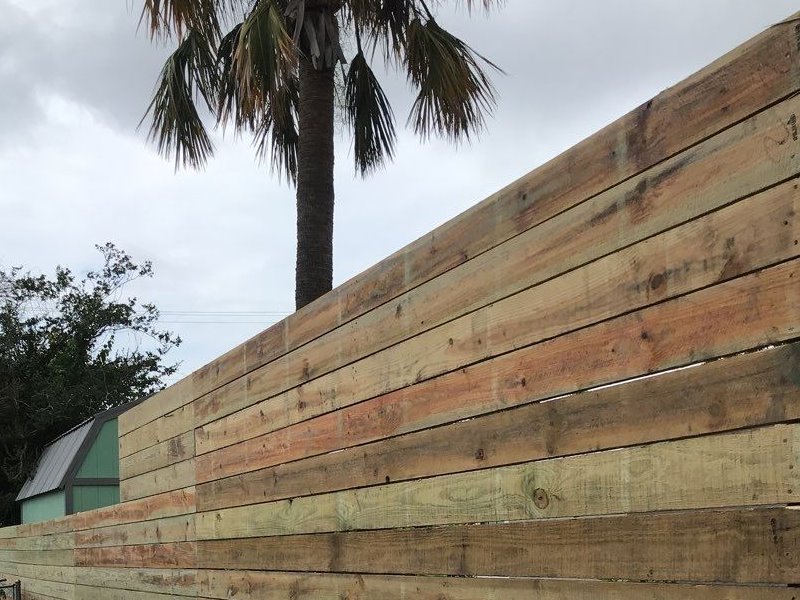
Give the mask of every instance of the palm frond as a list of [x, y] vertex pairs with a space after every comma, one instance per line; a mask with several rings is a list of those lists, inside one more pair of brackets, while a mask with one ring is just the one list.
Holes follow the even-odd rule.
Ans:
[[187, 31], [192, 30], [200, 31], [210, 39], [216, 38], [220, 30], [220, 11], [224, 12], [232, 7], [230, 3], [238, 0], [144, 0], [142, 12], [140, 18], [140, 25], [145, 24], [151, 38], [161, 37], [166, 38], [175, 37], [183, 37]]
[[262, 161], [268, 157], [273, 168], [281, 176], [285, 176], [292, 184], [296, 184], [297, 178], [297, 147], [299, 136], [297, 119], [299, 102], [299, 82], [296, 75], [287, 80], [285, 85], [270, 96], [270, 104], [263, 114], [260, 124], [255, 131], [254, 144], [256, 148], [257, 154]]
[[493, 69], [502, 72], [497, 66], [477, 53], [465, 43], [442, 28], [430, 17], [424, 24], [420, 18], [414, 18], [408, 26], [405, 59], [405, 64], [409, 80], [420, 89], [411, 110], [409, 120], [416, 133], [424, 138], [432, 132], [452, 139], [469, 138], [471, 134], [482, 129], [486, 114], [491, 113], [496, 103], [494, 87], [479, 62], [483, 62]]
[[237, 77], [236, 53], [240, 42], [241, 22], [221, 39], [217, 52], [219, 75], [219, 84], [216, 110], [218, 123], [225, 124], [229, 121], [233, 121], [235, 129], [247, 128], [252, 129], [254, 124], [254, 117], [252, 113], [245, 112], [244, 109], [247, 104], [241, 95], [241, 89]]
[[346, 19], [362, 29], [367, 41], [373, 50], [381, 48], [386, 59], [400, 59], [406, 42], [406, 31], [411, 21], [419, 12], [415, 0], [352, 0], [347, 3], [349, 10], [346, 14]]
[[356, 166], [363, 176], [381, 166], [386, 161], [393, 157], [396, 138], [393, 112], [387, 98], [361, 50], [351, 61], [345, 83], [345, 105], [347, 122], [353, 128], [354, 142], [354, 151]]
[[464, 4], [469, 11], [473, 11], [478, 5], [485, 11], [489, 11], [494, 8], [501, 8], [506, 2], [506, 0], [456, 0], [456, 4]]
[[262, 160], [269, 159], [274, 169], [294, 183], [297, 175], [297, 143], [298, 137], [297, 114], [299, 98], [299, 87], [297, 71], [297, 55], [293, 40], [289, 35], [284, 14], [285, 7], [275, 0], [258, 0], [243, 22], [222, 38], [218, 52], [220, 79], [217, 109], [218, 123], [232, 121], [237, 131], [248, 130], [254, 134], [254, 143], [258, 157]]
[[282, 11], [272, 0], [258, 0], [253, 9], [240, 26], [232, 64], [239, 87], [238, 95], [241, 111], [253, 115], [260, 114], [259, 106], [265, 106], [268, 101], [267, 96], [282, 88], [293, 75], [297, 62], [297, 55], [294, 43], [286, 28], [286, 24]]
[[166, 156], [174, 154], [176, 170], [179, 166], [202, 167], [213, 153], [213, 145], [195, 105], [195, 95], [202, 97], [209, 109], [213, 109], [215, 93], [218, 84], [215, 59], [212, 46], [206, 37], [194, 30], [189, 30], [176, 50], [167, 59], [162, 69], [155, 94], [140, 125], [152, 114], [152, 122], [149, 132], [148, 139], [156, 143], [159, 153]]

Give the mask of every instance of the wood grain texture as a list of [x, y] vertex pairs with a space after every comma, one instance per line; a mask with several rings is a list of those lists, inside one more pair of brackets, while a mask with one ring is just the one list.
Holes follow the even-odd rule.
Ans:
[[733, 583], [800, 583], [800, 511], [781, 508], [768, 509], [678, 512], [569, 519], [550, 519], [519, 523], [406, 529], [208, 541], [198, 542], [198, 564], [199, 568], [278, 570], [388, 574], [430, 574], [472, 576], [513, 576]]
[[[197, 397], [207, 394], [222, 386], [243, 376], [251, 370], [289, 351], [287, 330], [290, 323], [294, 325], [297, 317], [291, 316], [272, 325], [249, 340], [232, 349], [219, 358], [197, 370], [193, 375]], [[337, 323], [333, 320], [329, 320], [331, 327], [335, 327]], [[325, 320], [323, 315], [319, 313], [318, 318]], [[332, 316], [329, 312], [328, 319]]]
[[8, 562], [32, 565], [67, 566], [72, 566], [75, 564], [72, 549], [48, 549], [46, 550], [0, 550], [0, 562]]
[[144, 449], [161, 443], [194, 429], [194, 402], [190, 402], [163, 415], [148, 423], [147, 426], [136, 429], [129, 433], [120, 435], [119, 445], [121, 458], [131, 455]]
[[[423, 356], [426, 374], [448, 370], [595, 323], [611, 317], [797, 256], [800, 248], [793, 242], [800, 237], [800, 193], [795, 180], [649, 239], [440, 327], [416, 338], [408, 356]], [[354, 406], [249, 439], [252, 434], [280, 426], [282, 419], [273, 417], [280, 408], [262, 403], [196, 430], [199, 447], [212, 447], [241, 439], [246, 440], [197, 457], [197, 480], [204, 482], [374, 440], [376, 435], [360, 437], [347, 430], [347, 423], [371, 422], [375, 403], [370, 401]], [[395, 425], [400, 432], [414, 430], [401, 421]], [[438, 424], [437, 415], [431, 414], [428, 424]], [[413, 370], [420, 372], [417, 362], [408, 358]]]
[[665, 91], [606, 128], [442, 226], [349, 281], [267, 331], [235, 349], [196, 373], [195, 383], [199, 395], [207, 393], [305, 343], [476, 256], [560, 212], [636, 174], [798, 90], [800, 80], [793, 24], [788, 22], [768, 30], [681, 83]]
[[157, 519], [189, 514], [195, 512], [195, 489], [194, 486], [172, 491], [141, 499], [125, 502], [115, 505], [74, 515], [74, 527], [77, 531]]
[[786, 587], [716, 586], [554, 580], [542, 579], [493, 579], [438, 577], [327, 574], [321, 573], [307, 574], [246, 571], [209, 571], [199, 572], [199, 591], [201, 596], [214, 599], [265, 600], [425, 600], [716, 600], [796, 600], [797, 591]]
[[[758, 115], [542, 224], [417, 290], [416, 309], [398, 304], [375, 316], [375, 322], [365, 323], [360, 319], [353, 330], [339, 330], [246, 376], [246, 386], [233, 385], [230, 394], [198, 399], [196, 410], [198, 426], [265, 400], [241, 417], [247, 421], [263, 412], [266, 419], [280, 418], [289, 424], [414, 383], [488, 356], [492, 348], [473, 341], [473, 346], [447, 345], [448, 339], [458, 340], [469, 323], [480, 331], [490, 317], [480, 311], [382, 350], [382, 344], [399, 342], [440, 321], [460, 315], [463, 297], [468, 299], [470, 311], [555, 276], [790, 177], [800, 172], [800, 141], [795, 141], [786, 126], [800, 111], [800, 98], [795, 97]], [[196, 442], [199, 454], [207, 450], [203, 437], [212, 437], [214, 429], [202, 430]], [[440, 364], [441, 353], [454, 354], [461, 349], [463, 360]], [[650, 295], [657, 299], [670, 286], [656, 287]], [[588, 293], [590, 281], [577, 288]], [[473, 340], [484, 340], [476, 334]]]
[[119, 435], [123, 436], [149, 423], [174, 411], [195, 399], [195, 393], [191, 376], [179, 381], [165, 389], [158, 392], [121, 415], [118, 421]]
[[121, 546], [126, 545], [153, 544], [171, 542], [191, 541], [195, 539], [195, 517], [193, 514], [134, 523], [111, 526], [77, 532], [74, 536], [73, 547], [81, 548], [86, 547]]
[[[68, 549], [74, 547], [75, 543], [75, 533], [62, 533], [60, 534], [53, 534], [41, 536], [31, 536], [16, 539], [13, 547], [20, 550], [47, 550]], [[6, 547], [10, 547], [0, 543], [0, 548]]]
[[72, 600], [72, 596], [65, 598], [58, 598], [51, 596], [49, 596], [35, 592], [26, 592], [25, 600]]
[[782, 504], [790, 504], [800, 499], [800, 425], [783, 425], [747, 431], [567, 457], [302, 498], [202, 513], [197, 516], [197, 539], [221, 539], [469, 523], [520, 521], [532, 519], [619, 514], [623, 513]]
[[[436, 381], [436, 385], [419, 386], [414, 392], [427, 401], [451, 402], [451, 420], [565, 394], [638, 376], [800, 337], [800, 260], [793, 261], [708, 288], [478, 364]], [[311, 458], [197, 485], [197, 505], [199, 511], [300, 496], [377, 483], [379, 473], [362, 468], [344, 474], [344, 479], [334, 479], [329, 471], [331, 463], [343, 458], [337, 454]], [[366, 458], [370, 455], [362, 448], [357, 451]]]
[[170, 439], [120, 459], [120, 479], [126, 479], [165, 467], [194, 457], [195, 451], [195, 435], [193, 430]]
[[67, 533], [73, 530], [75, 514], [39, 522], [23, 524], [11, 527], [0, 529], [0, 538], [9, 537], [24, 537], [55, 534], [62, 533]]
[[169, 543], [111, 547], [88, 548], [75, 548], [75, 565], [83, 567], [113, 567], [177, 569], [193, 569], [196, 565], [196, 542], [175, 542]]
[[75, 584], [60, 582], [43, 580], [35, 578], [22, 577], [20, 580], [22, 584], [23, 596], [25, 600], [41, 598], [50, 598], [62, 600], [81, 600], [75, 593]]
[[196, 480], [194, 459], [190, 459], [120, 481], [120, 497], [123, 502], [160, 494], [171, 491], [193, 486]]
[[171, 592], [161, 594], [149, 591], [124, 590], [105, 587], [92, 587], [84, 585], [77, 585], [75, 590], [76, 596], [82, 600], [167, 600], [176, 596]]
[[7, 577], [12, 580], [18, 578], [36, 579], [66, 583], [74, 583], [76, 579], [76, 567], [72, 566], [54, 566], [23, 564], [4, 562], [0, 562], [0, 574]]
[[79, 568], [79, 581], [82, 586], [101, 588], [107, 588], [195, 597], [197, 596], [197, 574], [196, 570], [176, 569], [107, 568], [89, 567], [91, 568]]

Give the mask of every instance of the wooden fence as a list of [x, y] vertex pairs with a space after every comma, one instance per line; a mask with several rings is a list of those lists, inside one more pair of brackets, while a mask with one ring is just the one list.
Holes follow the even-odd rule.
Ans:
[[120, 418], [121, 505], [42, 523], [0, 530], [0, 575], [21, 579], [28, 599], [157, 600], [175, 596], [218, 599], [627, 600], [797, 600], [800, 596], [800, 286], [800, 140], [800, 25], [797, 17], [777, 25], [562, 155]]

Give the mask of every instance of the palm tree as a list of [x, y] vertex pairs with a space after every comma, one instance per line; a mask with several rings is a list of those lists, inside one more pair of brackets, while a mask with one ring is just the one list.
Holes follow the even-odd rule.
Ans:
[[[344, 120], [352, 129], [356, 170], [365, 176], [393, 157], [396, 135], [394, 113], [368, 61], [377, 55], [404, 72], [417, 91], [408, 122], [423, 139], [433, 133], [454, 140], [466, 138], [483, 127], [485, 115], [494, 107], [496, 93], [483, 67], [498, 68], [438, 24], [425, 0], [145, 0], [141, 18], [153, 39], [178, 40], [177, 48], [166, 61], [146, 117], [151, 116], [150, 137], [163, 155], [174, 155], [176, 166], [202, 167], [215, 150], [200, 112], [209, 111], [219, 125], [232, 124], [236, 130], [252, 133], [259, 156], [269, 158], [274, 168], [297, 186], [297, 224], [296, 305], [298, 309], [331, 289], [334, 192], [334, 113], [337, 67], [341, 64]], [[346, 34], [356, 45], [348, 64], [340, 42]], [[486, 10], [502, 0], [463, 0], [470, 9], [480, 3]], [[439, 5], [445, 0], [428, 0]]]

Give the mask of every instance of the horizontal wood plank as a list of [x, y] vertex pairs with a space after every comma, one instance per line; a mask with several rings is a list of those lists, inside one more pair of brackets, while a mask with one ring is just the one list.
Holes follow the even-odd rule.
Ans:
[[133, 407], [121, 415], [118, 421], [119, 435], [123, 436], [172, 412], [195, 399], [195, 395], [193, 387], [193, 381], [191, 376], [182, 379], [168, 387], [151, 396], [139, 404]]
[[121, 458], [131, 455], [144, 449], [161, 443], [176, 437], [194, 428], [194, 401], [187, 404], [165, 414], [148, 423], [146, 426], [136, 429], [129, 433], [120, 435], [119, 445]]
[[176, 569], [106, 568], [90, 567], [80, 569], [79, 581], [82, 586], [167, 594], [196, 597], [197, 593], [197, 574], [196, 570]]
[[120, 459], [120, 479], [126, 479], [165, 467], [193, 457], [195, 453], [195, 436], [193, 430], [170, 439]]
[[19, 578], [37, 579], [42, 580], [66, 583], [74, 583], [76, 579], [76, 567], [72, 566], [53, 566], [0, 562], [0, 574], [12, 580]]
[[73, 548], [151, 544], [171, 542], [191, 541], [195, 539], [195, 518], [193, 514], [155, 520], [111, 526], [77, 532], [74, 538]]
[[551, 580], [546, 579], [437, 577], [328, 574], [322, 573], [306, 574], [274, 572], [209, 570], [199, 572], [199, 592], [203, 598], [250, 600], [398, 600], [593, 600], [796, 600], [797, 589], [783, 587], [629, 583], [615, 582]]
[[87, 548], [75, 548], [75, 565], [83, 567], [109, 567], [191, 569], [195, 568], [196, 548], [196, 542], [176, 542], [168, 543], [111, 547]]
[[29, 565], [67, 566], [72, 566], [75, 564], [72, 549], [34, 550], [4, 550], [0, 549], [0, 562], [6, 562], [19, 563]]
[[[68, 549], [74, 547], [75, 541], [75, 537], [74, 533], [62, 533], [40, 536], [34, 536], [17, 538], [13, 547], [20, 550], [47, 550]], [[7, 547], [0, 543], [0, 548]]]
[[440, 527], [206, 541], [198, 542], [198, 564], [199, 568], [277, 570], [387, 574], [425, 574], [512, 577], [516, 576], [733, 583], [800, 583], [800, 510], [776, 509], [678, 512], [570, 519], [549, 519], [521, 523]]
[[144, 498], [126, 502], [99, 509], [76, 514], [74, 527], [77, 531], [157, 519], [189, 514], [195, 512], [195, 488], [193, 486]]
[[25, 600], [32, 599], [43, 598], [63, 600], [81, 600], [80, 597], [75, 595], [75, 585], [71, 583], [43, 580], [35, 578], [23, 577], [20, 578], [23, 594]]
[[76, 596], [82, 600], [167, 600], [176, 596], [171, 592], [167, 592], [163, 594], [149, 591], [122, 590], [103, 586], [97, 587], [82, 585], [76, 585]]
[[134, 500], [192, 486], [195, 482], [195, 463], [193, 458], [120, 481], [120, 496], [123, 501]]

